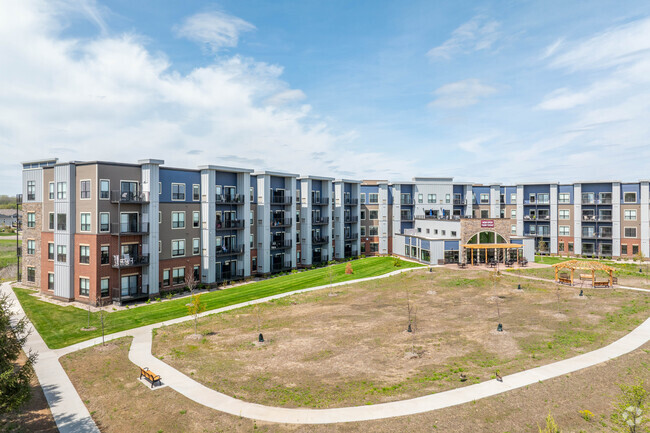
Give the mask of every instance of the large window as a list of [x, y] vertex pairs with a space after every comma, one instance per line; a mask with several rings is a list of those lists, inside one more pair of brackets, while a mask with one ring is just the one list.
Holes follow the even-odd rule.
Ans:
[[28, 240], [27, 243], [27, 254], [30, 255], [34, 255], [35, 253], [35, 240]]
[[35, 226], [35, 213], [33, 212], [28, 212], [27, 217], [27, 227], [30, 228], [34, 228]]
[[360, 202], [361, 204], [365, 204], [366, 202], [366, 194], [364, 193], [360, 193]]
[[65, 245], [57, 245], [57, 261], [63, 263], [67, 262], [67, 246]]
[[85, 232], [89, 232], [91, 229], [91, 214], [89, 213], [81, 213], [80, 216], [80, 231]]
[[91, 184], [90, 180], [81, 180], [80, 183], [80, 199], [89, 199], [91, 198], [91, 194], [90, 187], [91, 189]]
[[185, 279], [185, 268], [174, 268], [172, 272], [173, 283], [174, 285], [183, 284]]
[[362, 237], [366, 236], [366, 227], [364, 226], [360, 226], [360, 236]]
[[194, 238], [193, 241], [193, 255], [197, 255], [200, 254], [200, 238]]
[[379, 248], [378, 246], [379, 244], [375, 242], [371, 242], [370, 245], [370, 251], [371, 253], [378, 252]]
[[539, 204], [548, 204], [550, 203], [549, 194], [547, 193], [538, 193], [537, 195], [537, 199]]
[[378, 236], [378, 226], [369, 226], [368, 228], [369, 236]]
[[108, 232], [110, 229], [110, 214], [108, 213], [100, 213], [100, 232]]
[[185, 240], [181, 239], [182, 240], [172, 240], [172, 255], [173, 257], [184, 256], [185, 254]]
[[90, 281], [88, 278], [83, 278], [83, 277], [79, 279], [80, 285], [80, 295], [83, 296], [87, 296], [89, 295], [89, 291]]
[[378, 193], [370, 193], [368, 194], [369, 200], [369, 204], [377, 204], [378, 202]]
[[109, 295], [109, 278], [102, 278], [100, 282], [101, 293], [101, 297], [105, 297]]
[[193, 214], [193, 228], [199, 228], [200, 226], [200, 212], [198, 211], [194, 211]]
[[558, 198], [558, 203], [561, 204], [570, 204], [570, 193], [559, 193]]
[[186, 185], [184, 184], [176, 183], [172, 183], [172, 200], [177, 201], [184, 201], [185, 199], [185, 191]]
[[110, 198], [110, 181], [108, 180], [100, 180], [100, 193], [99, 198], [102, 200], [106, 200]]
[[67, 183], [65, 182], [58, 182], [57, 185], [57, 199], [59, 200], [63, 200], [67, 198]]
[[54, 260], [55, 251], [53, 242], [49, 242], [51, 243], [48, 243], [48, 260]]
[[627, 238], [636, 238], [637, 236], [637, 228], [635, 227], [625, 227], [624, 230], [624, 237]]
[[637, 196], [636, 192], [625, 192], [624, 195], [624, 203], [636, 203], [637, 201]]
[[163, 272], [163, 286], [169, 286], [170, 284], [170, 270], [168, 269], [164, 269]]
[[172, 214], [172, 229], [184, 229], [185, 227], [185, 212], [183, 211], [173, 211]]
[[582, 204], [594, 204], [594, 193], [592, 192], [586, 192], [582, 193]]
[[32, 201], [35, 200], [35, 181], [27, 181], [27, 199], [28, 201]]
[[48, 196], [49, 200], [54, 200], [55, 196], [55, 187], [54, 182], [49, 182], [49, 192]]
[[86, 245], [81, 245], [80, 248], [80, 253], [79, 262], [83, 264], [89, 264], [90, 262], [90, 247]]
[[516, 209], [511, 209], [511, 219], [516, 219]]
[[196, 184], [193, 184], [192, 190], [193, 192], [193, 201], [200, 201], [200, 185]]
[[101, 265], [105, 265], [110, 264], [110, 262], [109, 245], [102, 245], [100, 248], [100, 263]]
[[48, 273], [48, 289], [49, 291], [53, 291], [54, 289], [54, 273]]
[[369, 213], [369, 219], [372, 220], [378, 220], [378, 210], [370, 210]]
[[570, 211], [567, 209], [560, 209], [559, 212], [559, 219], [562, 220], [566, 220], [570, 219]]
[[559, 226], [559, 235], [562, 236], [570, 236], [570, 227], [568, 226]]
[[628, 209], [624, 210], [624, 220], [629, 221], [635, 221], [637, 218], [637, 213], [635, 209]]

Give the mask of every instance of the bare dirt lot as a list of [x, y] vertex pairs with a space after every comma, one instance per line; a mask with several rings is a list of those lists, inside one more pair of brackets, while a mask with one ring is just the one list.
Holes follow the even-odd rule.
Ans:
[[[516, 279], [502, 277], [494, 288], [490, 273], [482, 271], [437, 268], [432, 272], [418, 271], [382, 280], [337, 288], [336, 297], [326, 290], [287, 298], [260, 306], [259, 312], [253, 307], [202, 318], [199, 323], [200, 339], [190, 338], [194, 330], [191, 322], [155, 330], [154, 353], [165, 361], [211, 388], [247, 401], [277, 406], [318, 408], [368, 404], [409, 398], [492, 379], [497, 369], [505, 375], [588, 351], [607, 344], [628, 332], [648, 317], [650, 297], [644, 293], [616, 290], [585, 290], [587, 296], [579, 297], [577, 288], [561, 288], [549, 283], [527, 280], [523, 282], [524, 290], [517, 290]], [[412, 305], [415, 333], [406, 332], [408, 321], [406, 289]], [[259, 324], [267, 342], [263, 345], [255, 344]], [[500, 319], [505, 332], [495, 331]]]
[[[136, 433], [252, 432], [315, 432], [359, 433], [364, 432], [393, 433], [397, 431], [462, 433], [467, 432], [515, 432], [538, 433], [537, 424], [543, 425], [545, 417], [550, 411], [564, 432], [613, 432], [610, 418], [615, 397], [619, 392], [618, 383], [630, 384], [641, 378], [650, 381], [650, 343], [627, 355], [572, 374], [474, 402], [418, 415], [374, 421], [331, 425], [288, 425], [264, 423], [225, 414], [197, 404], [168, 388], [152, 391], [138, 381], [139, 369], [127, 359], [131, 338], [117, 340], [100, 351], [98, 346], [62, 357], [61, 362], [98, 425], [103, 432]], [[578, 411], [587, 409], [595, 415], [589, 422], [583, 419]]]

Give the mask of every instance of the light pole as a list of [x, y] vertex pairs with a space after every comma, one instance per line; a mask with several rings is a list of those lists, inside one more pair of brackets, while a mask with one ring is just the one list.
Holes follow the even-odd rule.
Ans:
[[19, 282], [21, 281], [20, 264], [21, 251], [19, 245], [19, 240], [20, 218], [20, 214], [19, 207], [22, 202], [22, 194], [16, 194], [16, 245], [17, 267], [17, 281]]

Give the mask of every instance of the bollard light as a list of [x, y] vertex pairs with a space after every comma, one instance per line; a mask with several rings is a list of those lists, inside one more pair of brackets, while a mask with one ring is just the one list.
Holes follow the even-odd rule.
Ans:
[[410, 322], [408, 325], [407, 332], [411, 333], [412, 332], [412, 328]]
[[581, 288], [579, 295], [581, 298], [583, 295], [583, 291]]
[[504, 331], [503, 330], [503, 327], [501, 323], [499, 323], [497, 327], [497, 331], [500, 332]]
[[264, 342], [264, 338], [262, 333], [260, 333], [258, 339], [259, 342], [262, 343]]
[[518, 288], [516, 289], [521, 290], [522, 290], [521, 285], [522, 284], [518, 284]]

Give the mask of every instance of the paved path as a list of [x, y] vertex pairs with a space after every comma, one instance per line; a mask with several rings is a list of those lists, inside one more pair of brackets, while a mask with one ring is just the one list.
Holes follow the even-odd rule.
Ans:
[[[50, 407], [52, 414], [60, 433], [99, 433], [99, 430], [90, 415], [88, 411], [58, 360], [58, 356], [53, 350], [49, 349], [43, 340], [30, 323], [31, 333], [28, 337], [24, 349], [39, 354], [34, 366], [34, 368], [42, 389]], [[24, 316], [24, 312], [9, 283], [3, 283], [0, 287], [0, 291], [9, 295], [13, 302], [12, 308], [17, 314], [18, 320]]]

